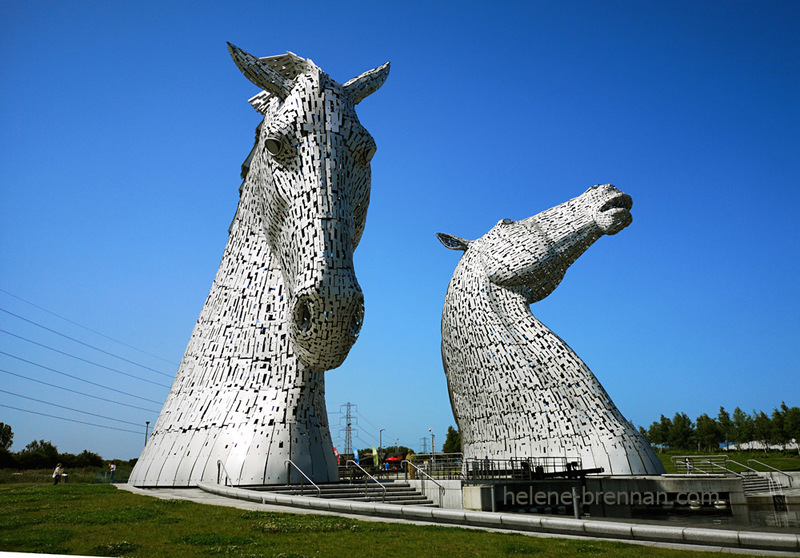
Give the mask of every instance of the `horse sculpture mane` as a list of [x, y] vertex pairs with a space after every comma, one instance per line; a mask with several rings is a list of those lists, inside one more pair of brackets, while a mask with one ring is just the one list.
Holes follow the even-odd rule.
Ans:
[[502, 220], [482, 238], [472, 241], [439, 233], [439, 238], [447, 248], [464, 251], [448, 287], [442, 317], [442, 357], [454, 414], [462, 437], [464, 458], [512, 459], [534, 457], [579, 457], [585, 469], [601, 468], [608, 474], [663, 474], [663, 466], [639, 432], [622, 415], [591, 371], [566, 343], [532, 315], [529, 305], [548, 296], [559, 284], [569, 266], [603, 234], [614, 235], [631, 223], [631, 197], [608, 184], [592, 187], [583, 195], [522, 221]]
[[229, 44], [230, 53], [242, 73], [263, 91], [249, 101], [265, 118], [257, 128], [255, 145], [243, 165], [240, 199], [219, 269], [195, 327], [166, 402], [129, 481], [136, 486], [190, 486], [227, 477], [235, 485], [277, 484], [299, 480], [299, 473], [286, 469], [289, 458], [317, 483], [339, 480], [329, 429], [324, 394], [324, 372], [342, 364], [358, 335], [363, 318], [363, 299], [351, 259], [364, 229], [370, 189], [370, 161], [375, 151], [375, 142], [359, 122], [353, 107], [380, 87], [389, 73], [388, 63], [340, 85], [308, 60], [291, 53], [259, 59]]

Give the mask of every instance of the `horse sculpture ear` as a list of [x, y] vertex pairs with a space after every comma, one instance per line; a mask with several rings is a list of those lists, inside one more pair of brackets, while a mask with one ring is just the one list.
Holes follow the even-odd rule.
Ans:
[[355, 106], [362, 100], [376, 91], [383, 85], [388, 76], [390, 68], [390, 63], [388, 62], [379, 67], [368, 71], [351, 80], [344, 84], [343, 88], [350, 98]]
[[254, 56], [239, 48], [227, 42], [230, 54], [234, 62], [246, 78], [261, 89], [278, 97], [282, 100], [288, 96], [292, 88], [293, 82], [282, 75], [267, 63], [260, 60]]
[[437, 237], [444, 246], [449, 249], [454, 250], [466, 251], [468, 248], [471, 241], [452, 235], [444, 233], [436, 233]]

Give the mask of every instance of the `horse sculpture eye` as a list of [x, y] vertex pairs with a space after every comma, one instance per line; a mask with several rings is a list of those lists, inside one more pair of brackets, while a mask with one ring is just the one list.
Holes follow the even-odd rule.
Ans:
[[377, 147], [373, 145], [363, 150], [361, 155], [363, 164], [366, 165], [370, 164], [371, 160], [377, 151]]
[[265, 142], [265, 147], [271, 155], [276, 156], [282, 153], [285, 145], [283, 141], [279, 138], [273, 137], [268, 137]]

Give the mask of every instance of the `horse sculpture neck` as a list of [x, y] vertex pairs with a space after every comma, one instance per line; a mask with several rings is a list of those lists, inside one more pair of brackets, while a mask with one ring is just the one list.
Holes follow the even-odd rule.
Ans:
[[338, 473], [327, 421], [323, 370], [313, 370], [296, 358], [286, 324], [291, 315], [281, 269], [263, 233], [259, 204], [252, 183], [245, 182], [220, 266], [191, 337], [172, 388], [141, 461], [150, 465], [135, 482], [140, 486], [169, 485], [193, 485], [204, 480], [216, 479], [218, 471], [217, 461], [208, 457], [217, 456], [236, 484], [268, 484], [287, 479], [286, 459], [293, 459], [311, 478], [336, 480]]

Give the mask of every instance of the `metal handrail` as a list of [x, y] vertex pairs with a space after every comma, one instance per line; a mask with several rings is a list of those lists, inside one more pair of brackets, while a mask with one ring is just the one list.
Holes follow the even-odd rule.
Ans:
[[[385, 502], [386, 492], [386, 486], [381, 483], [374, 477], [364, 469], [359, 464], [352, 460], [348, 460], [346, 463], [347, 468], [352, 464], [362, 471], [365, 475], [371, 479], [382, 488], [382, 502]], [[367, 481], [365, 477], [365, 497], [369, 498], [368, 497]]]
[[740, 463], [734, 460], [730, 459], [729, 460], [730, 462], [739, 466], [745, 469], [747, 469], [755, 473], [759, 472], [755, 469], [746, 465]]
[[748, 459], [748, 463], [756, 463], [763, 467], [765, 467], [772, 470], [782, 474], [789, 479], [789, 487], [791, 488], [793, 485], [793, 477], [784, 471], [778, 469], [774, 467], [767, 464], [761, 462], [755, 459]]
[[[750, 467], [733, 460], [728, 461], [748, 470], [752, 473], [759, 477], [767, 479], [770, 492], [772, 496], [778, 495], [783, 496], [782, 486], [769, 477], [763, 477], [761, 473], [762, 473]], [[711, 462], [707, 461], [705, 462], [708, 463], [735, 475], [744, 481], [745, 475], [746, 474], [735, 471]], [[761, 463], [751, 458], [748, 462], [753, 461], [757, 463]], [[790, 488], [791, 486], [791, 476], [787, 474], [790, 479]], [[786, 474], [782, 471], [776, 469], [776, 471]], [[770, 466], [763, 464], [761, 464], [768, 467]]]
[[[232, 480], [232, 478], [225, 467], [225, 466], [222, 461], [223, 460], [217, 460], [218, 470], [217, 480], [217, 484], [220, 484], [220, 469], [225, 472], [226, 478], [226, 479], [231, 480]], [[225, 486], [230, 486], [227, 483], [226, 483], [225, 482]], [[230, 487], [234, 485], [231, 484]]]
[[[528, 480], [540, 479], [546, 476], [574, 478], [572, 477], [582, 477], [600, 470], [582, 470], [582, 460], [578, 457], [563, 457], [542, 456], [538, 457], [512, 458], [503, 459], [475, 458], [464, 459], [462, 465], [461, 479], [468, 482], [481, 481], [498, 481], [507, 479]], [[432, 466], [428, 469], [436, 478], [441, 478], [438, 474], [438, 468]]]
[[428, 473], [435, 478], [464, 480], [464, 463], [463, 454], [459, 452], [442, 453], [431, 454], [415, 454], [409, 455], [407, 460], [413, 463], [418, 463], [425, 467]]
[[[320, 487], [315, 484], [292, 460], [286, 459], [284, 463], [287, 467], [287, 485], [290, 484], [290, 476], [288, 466], [289, 465], [293, 466], [308, 482], [316, 488], [317, 492], [317, 497], [321, 497], [321, 491]], [[304, 494], [304, 485], [301, 479], [300, 487], [301, 485], [301, 496], [305, 495]]]
[[743, 477], [742, 473], [734, 471], [728, 468], [709, 461], [703, 461], [700, 463], [707, 463], [715, 467], [722, 469], [728, 473], [730, 473], [738, 477]]
[[[694, 465], [694, 461], [691, 456], [672, 456], [671, 460], [677, 471], [679, 472], [680, 470], [679, 464], [685, 468], [686, 474], [691, 474], [694, 472], [706, 474], [711, 474], [704, 471], [697, 469]], [[700, 462], [696, 462], [699, 464]]]
[[[707, 475], [713, 474], [709, 472], [694, 466], [694, 462], [690, 462], [690, 464], [687, 468], [687, 474], [691, 474], [693, 472], [701, 473]], [[724, 467], [707, 460], [697, 461], [697, 465], [706, 464], [713, 466], [716, 466], [723, 469], [727, 471], [728, 470]]]
[[[439, 507], [442, 508], [444, 507], [444, 503], [445, 487], [439, 483], [424, 470], [411, 462], [407, 460], [402, 460], [401, 465], [405, 463], [413, 467], [417, 471], [421, 473], [439, 487]], [[408, 479], [408, 468], [405, 469], [406, 475], [406, 482]], [[424, 483], [424, 478], [421, 482]], [[423, 490], [424, 492], [424, 485]]]
[[[713, 467], [717, 467], [728, 470], [725, 466], [729, 460], [728, 456], [714, 455], [682, 455], [678, 456], [672, 456], [671, 460], [679, 473], [681, 469], [685, 469], [685, 474], [703, 474], [708, 475], [713, 474], [701, 468], [702, 465], [710, 465]], [[725, 465], [718, 465], [719, 460]]]

